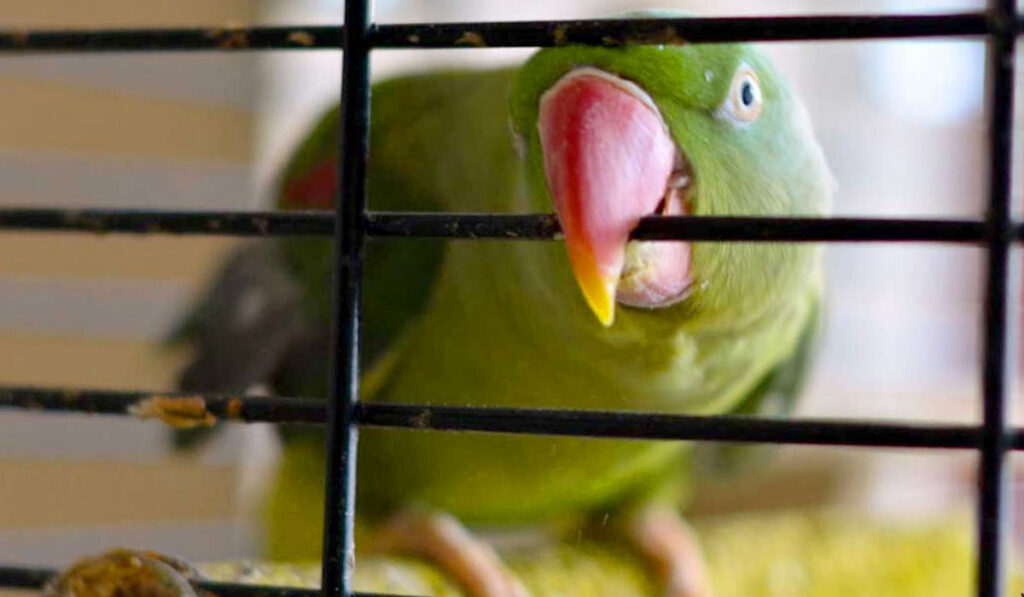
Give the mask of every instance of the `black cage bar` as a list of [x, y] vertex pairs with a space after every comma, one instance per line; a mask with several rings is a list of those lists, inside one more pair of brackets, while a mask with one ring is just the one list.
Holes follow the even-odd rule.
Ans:
[[[359, 426], [568, 435], [641, 439], [724, 441], [977, 450], [981, 457], [977, 520], [978, 597], [1003, 596], [1006, 528], [1006, 463], [1010, 450], [1024, 450], [1024, 430], [1007, 427], [1007, 401], [1017, 330], [1010, 330], [1017, 279], [1010, 257], [1013, 244], [1024, 239], [1024, 224], [1010, 219], [1016, 38], [1024, 31], [1024, 20], [1012, 0], [990, 0], [987, 11], [941, 15], [870, 15], [752, 18], [700, 18], [377, 25], [370, 20], [370, 0], [345, 0], [345, 26], [50, 31], [46, 30], [0, 30], [0, 53], [154, 51], [343, 50], [339, 176], [340, 201], [335, 212], [212, 212], [34, 209], [0, 209], [0, 231], [23, 230], [110, 233], [269, 236], [294, 235], [331, 236], [335, 239], [335, 281], [329, 402], [297, 397], [202, 396], [204, 408], [221, 419], [242, 422], [291, 422], [327, 425], [328, 460], [322, 590], [203, 583], [219, 595], [245, 597], [348, 597], [352, 591], [355, 456]], [[471, 240], [494, 239], [548, 240], [560, 237], [557, 220], [549, 214], [428, 214], [366, 211], [365, 182], [369, 127], [369, 55], [373, 48], [534, 47], [573, 44], [610, 45], [646, 43], [912, 38], [968, 35], [988, 42], [989, 198], [986, 217], [974, 220], [658, 217], [644, 220], [633, 238], [765, 242], [934, 242], [975, 244], [987, 249], [983, 379], [983, 425], [933, 425], [825, 420], [782, 420], [733, 416], [704, 417], [638, 413], [422, 406], [362, 403], [358, 401], [359, 308], [363, 245], [366, 237], [440, 237]], [[0, 407], [124, 415], [152, 393], [27, 387], [0, 388]], [[54, 570], [0, 565], [0, 587], [39, 588]]]

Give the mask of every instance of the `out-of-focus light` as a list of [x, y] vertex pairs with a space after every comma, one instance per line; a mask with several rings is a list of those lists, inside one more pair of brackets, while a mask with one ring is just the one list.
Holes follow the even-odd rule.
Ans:
[[[938, 126], [951, 124], [976, 117], [981, 112], [984, 96], [984, 45], [979, 42], [936, 40], [909, 40], [905, 41], [873, 42], [865, 48], [863, 63], [868, 94], [881, 108], [909, 121], [927, 125]], [[979, 0], [887, 0], [887, 10], [905, 14], [968, 11], [984, 9], [984, 3]]]
[[895, 42], [875, 42], [867, 51], [865, 58], [865, 78], [870, 96], [880, 107], [908, 120], [930, 125], [947, 125], [976, 117], [981, 111], [984, 94], [984, 45], [978, 42], [936, 41], [899, 41]]

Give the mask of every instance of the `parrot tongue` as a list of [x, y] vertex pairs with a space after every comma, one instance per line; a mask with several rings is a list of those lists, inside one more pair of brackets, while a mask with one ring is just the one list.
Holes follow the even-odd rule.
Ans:
[[643, 217], [655, 213], [666, 194], [676, 157], [676, 147], [649, 96], [633, 84], [594, 68], [580, 68], [566, 75], [541, 97], [538, 125], [547, 181], [562, 228], [572, 269], [587, 302], [602, 324], [609, 327], [614, 320], [616, 292], [623, 269], [629, 235]]

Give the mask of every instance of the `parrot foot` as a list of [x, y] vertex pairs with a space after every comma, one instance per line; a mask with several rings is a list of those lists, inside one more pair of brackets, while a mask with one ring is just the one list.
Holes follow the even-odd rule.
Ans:
[[663, 505], [648, 505], [632, 512], [625, 521], [625, 534], [658, 575], [665, 597], [713, 597], [702, 551], [691, 527], [674, 508]]
[[207, 592], [193, 588], [190, 582], [201, 579], [200, 574], [185, 561], [152, 551], [136, 551], [124, 549], [115, 549], [101, 555], [80, 560], [62, 574], [51, 579], [43, 589], [43, 597], [112, 597], [120, 595], [145, 595], [153, 597], [213, 597]]
[[471, 597], [530, 597], [524, 586], [504, 564], [491, 546], [476, 538], [452, 516], [444, 513], [415, 510], [405, 510], [394, 516], [370, 539], [367, 549], [373, 553], [409, 553], [429, 560], [456, 580]]

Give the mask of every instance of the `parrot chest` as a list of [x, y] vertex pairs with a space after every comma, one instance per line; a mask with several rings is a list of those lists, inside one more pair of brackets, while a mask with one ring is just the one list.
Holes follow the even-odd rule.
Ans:
[[[537, 313], [544, 308], [545, 292], [560, 296], [557, 288], [533, 287], [527, 275], [510, 288], [508, 269], [476, 270], [477, 283], [453, 285], [434, 297], [428, 316], [421, 321], [406, 352], [374, 400], [403, 403], [469, 406], [647, 411], [687, 414], [714, 414], [728, 411], [767, 370], [760, 344], [770, 342], [784, 346], [801, 328], [806, 314], [799, 307], [737, 340], [724, 333], [720, 339], [700, 343], [682, 336], [647, 350], [637, 350], [634, 343], [594, 343], [573, 335], [571, 326], [562, 326]], [[469, 523], [497, 524], [534, 521], [568, 512], [588, 510], [626, 498], [666, 479], [685, 475], [685, 443], [407, 430], [366, 429], [361, 433], [359, 473], [360, 505], [384, 512], [414, 502], [449, 511]], [[497, 246], [492, 256], [478, 248], [472, 259], [498, 259]], [[449, 263], [459, 263], [460, 255], [449, 255]]]

